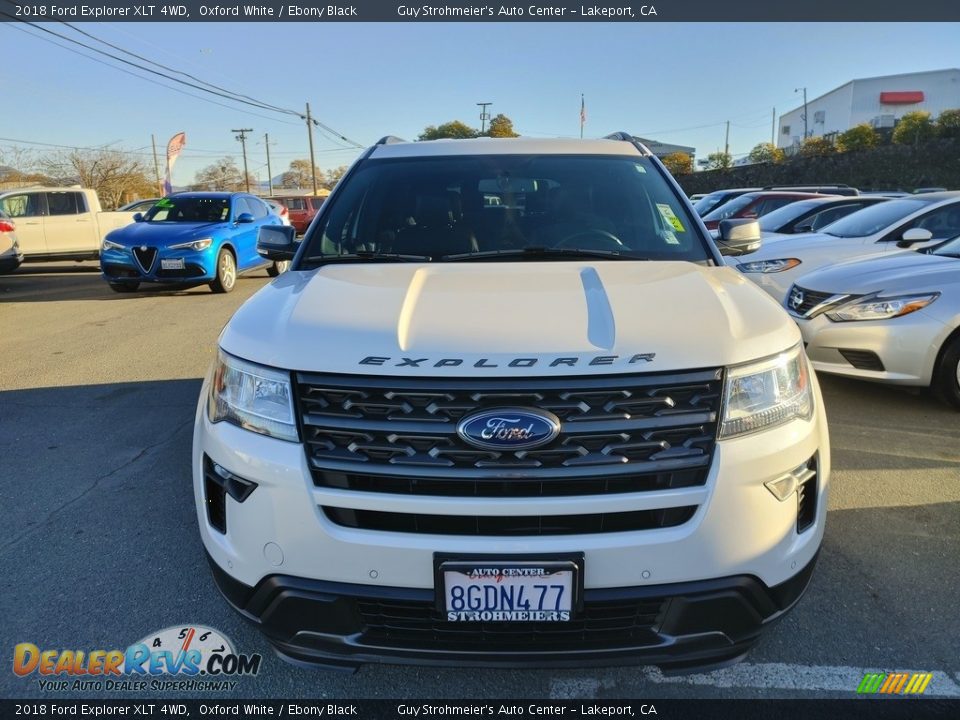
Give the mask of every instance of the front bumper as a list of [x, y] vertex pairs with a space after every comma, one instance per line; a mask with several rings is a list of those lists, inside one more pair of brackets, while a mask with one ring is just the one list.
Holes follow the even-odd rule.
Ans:
[[951, 331], [950, 327], [923, 309], [905, 316], [888, 320], [833, 322], [823, 314], [808, 320], [793, 316], [801, 331], [809, 360], [817, 371], [862, 379], [909, 386], [930, 386], [938, 353]]
[[[142, 266], [134, 257], [131, 250], [122, 251], [114, 249], [102, 251], [100, 257], [101, 272], [104, 279], [110, 282], [199, 283], [209, 282], [215, 279], [216, 254], [209, 249], [199, 252], [186, 249], [171, 250], [158, 247], [156, 257], [147, 267]], [[183, 269], [164, 269], [162, 260], [183, 260]]]
[[219, 590], [235, 610], [260, 629], [281, 655], [298, 662], [348, 667], [377, 662], [449, 666], [575, 667], [615, 664], [655, 664], [674, 671], [692, 671], [736, 660], [752, 647], [764, 630], [793, 608], [809, 584], [817, 556], [786, 582], [770, 588], [750, 575], [676, 584], [585, 590], [583, 611], [570, 622], [545, 627], [541, 624], [448, 623], [436, 609], [433, 590], [333, 583], [279, 575], [268, 576], [252, 588], [236, 581], [208, 557]]

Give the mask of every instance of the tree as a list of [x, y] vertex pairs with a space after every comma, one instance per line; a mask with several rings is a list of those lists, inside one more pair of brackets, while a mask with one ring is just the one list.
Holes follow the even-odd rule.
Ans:
[[840, 152], [857, 151], [872, 148], [878, 145], [880, 141], [880, 137], [874, 128], [868, 123], [863, 123], [849, 129], [838, 136], [837, 141], [837, 148]]
[[324, 173], [324, 179], [322, 183], [323, 187], [329, 190], [333, 189], [348, 169], [347, 166], [343, 165], [333, 169], [329, 170]]
[[[230, 191], [240, 191], [246, 189], [243, 172], [237, 165], [235, 160], [231, 157], [224, 157], [209, 165], [196, 173], [194, 189]], [[256, 184], [256, 180], [248, 175], [248, 180], [251, 186]]]
[[319, 188], [324, 182], [324, 172], [318, 167], [311, 168], [310, 159], [294, 159], [290, 164], [288, 169], [281, 177], [281, 183], [283, 187], [301, 189], [308, 188], [312, 189], [313, 177], [315, 171]]
[[939, 116], [936, 122], [936, 128], [938, 136], [947, 138], [960, 137], [960, 109], [950, 109], [942, 112]]
[[754, 163], [781, 163], [785, 158], [785, 152], [781, 149], [771, 143], [760, 143], [751, 150], [748, 156], [749, 160]]
[[485, 135], [492, 138], [506, 138], [519, 137], [519, 134], [514, 131], [513, 124], [511, 120], [504, 114], [498, 114], [491, 119], [489, 127]]
[[689, 174], [693, 172], [693, 163], [691, 158], [687, 153], [681, 152], [674, 152], [660, 159], [673, 176]]
[[901, 117], [894, 128], [892, 135], [893, 142], [899, 144], [918, 144], [933, 137], [936, 131], [929, 112], [921, 111], [914, 111], [905, 114]]
[[77, 149], [49, 154], [40, 159], [39, 167], [58, 184], [76, 184], [96, 190], [103, 205], [108, 208], [115, 208], [131, 197], [148, 197], [156, 193], [156, 183], [149, 178], [144, 162], [134, 155], [114, 150], [88, 150]]
[[705, 166], [707, 170], [726, 169], [732, 166], [732, 156], [728, 153], [720, 151], [707, 155], [707, 162]]
[[809, 137], [804, 139], [800, 146], [799, 153], [801, 157], [809, 158], [814, 157], [822, 157], [832, 154], [837, 150], [831, 141], [823, 137]]
[[444, 138], [465, 139], [478, 137], [480, 135], [479, 131], [458, 120], [454, 120], [437, 126], [427, 126], [418, 138], [418, 140], [431, 140]]

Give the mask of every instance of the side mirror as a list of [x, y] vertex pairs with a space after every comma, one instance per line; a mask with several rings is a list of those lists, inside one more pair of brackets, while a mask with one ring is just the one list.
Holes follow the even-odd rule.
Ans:
[[252, 214], [248, 212], [244, 212], [237, 216], [235, 222], [239, 224], [248, 224], [254, 222], [254, 218]]
[[902, 248], [910, 248], [914, 243], [927, 242], [933, 239], [933, 233], [927, 229], [917, 228], [912, 228], [907, 230], [902, 234], [901, 238], [897, 243], [897, 247]]
[[717, 247], [722, 255], [733, 256], [743, 255], [757, 251], [761, 245], [761, 232], [759, 224], [756, 220], [745, 219], [720, 220], [719, 227], [719, 235], [716, 239]]
[[135, 213], [133, 217], [133, 221], [138, 223], [144, 221], [144, 217], [142, 213], [138, 212], [136, 213]]
[[266, 258], [275, 261], [291, 260], [295, 255], [299, 245], [295, 239], [295, 227], [282, 225], [265, 225], [260, 227], [257, 242], [257, 253]]

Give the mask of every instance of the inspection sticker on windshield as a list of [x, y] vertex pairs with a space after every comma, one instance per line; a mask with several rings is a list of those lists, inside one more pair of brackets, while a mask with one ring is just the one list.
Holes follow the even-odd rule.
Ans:
[[671, 231], [664, 231], [663, 236], [666, 243], [672, 245], [679, 245], [680, 243], [675, 234]]
[[670, 224], [676, 231], [685, 232], [685, 228], [679, 218], [675, 214], [671, 207], [667, 204], [657, 203], [656, 206], [664, 220]]

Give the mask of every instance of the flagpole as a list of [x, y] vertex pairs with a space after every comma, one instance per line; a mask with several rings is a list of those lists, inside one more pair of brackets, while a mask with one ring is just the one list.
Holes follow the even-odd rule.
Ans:
[[581, 97], [581, 101], [580, 124], [580, 139], [583, 139], [584, 132], [585, 116], [585, 104], [584, 95], [582, 92]]

